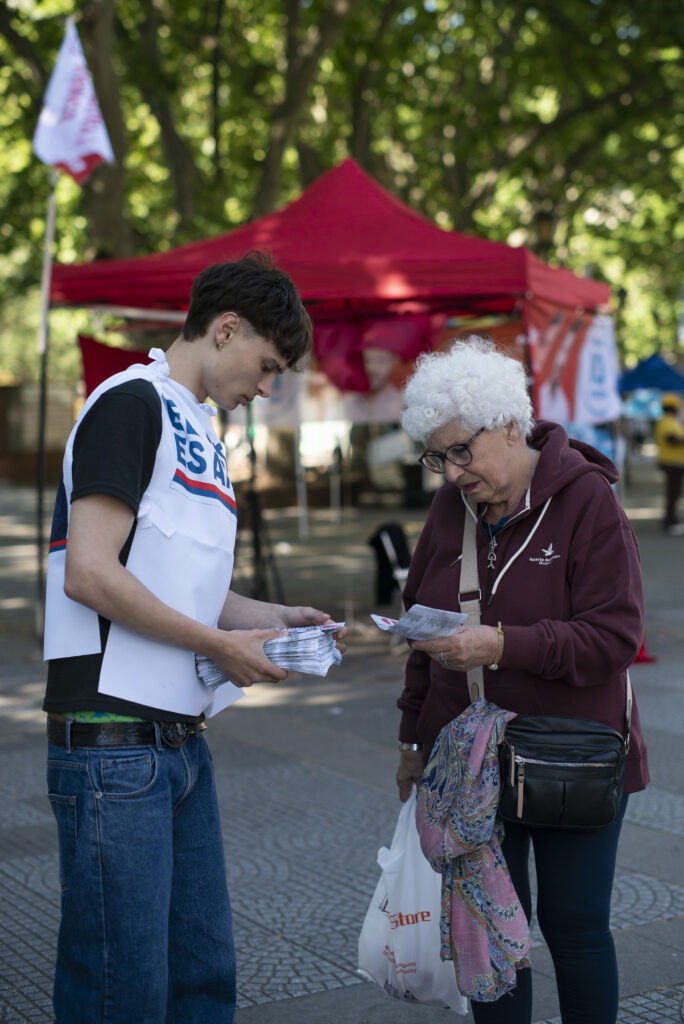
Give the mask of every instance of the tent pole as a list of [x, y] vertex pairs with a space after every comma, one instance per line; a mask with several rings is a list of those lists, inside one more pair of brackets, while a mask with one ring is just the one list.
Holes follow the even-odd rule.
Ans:
[[49, 339], [49, 326], [50, 292], [56, 216], [56, 187], [60, 171], [52, 166], [50, 174], [50, 190], [47, 207], [45, 236], [41, 285], [41, 316], [37, 348], [40, 359], [40, 376], [36, 503], [37, 592], [35, 625], [37, 640], [41, 638], [44, 625], [45, 579], [44, 566], [44, 500], [46, 473], [47, 370]]
[[341, 523], [341, 471], [342, 453], [339, 438], [337, 440], [333, 455], [333, 459], [329, 469], [330, 505], [332, 516], [332, 521], [336, 524]]
[[305, 470], [302, 464], [300, 447], [301, 443], [300, 428], [298, 424], [294, 428], [293, 435], [296, 495], [298, 508], [298, 535], [300, 540], [309, 539], [308, 497]]
[[248, 403], [246, 410], [248, 439], [249, 439], [250, 477], [247, 495], [250, 508], [250, 515], [252, 531], [254, 578], [252, 584], [252, 597], [257, 600], [271, 601], [271, 591], [269, 581], [269, 573], [273, 585], [276, 603], [285, 604], [285, 598], [267, 526], [263, 518], [260, 497], [256, 487], [256, 452], [254, 444], [254, 427], [251, 408]]

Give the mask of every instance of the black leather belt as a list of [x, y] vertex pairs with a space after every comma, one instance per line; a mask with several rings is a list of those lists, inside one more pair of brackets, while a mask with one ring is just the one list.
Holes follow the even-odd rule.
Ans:
[[[154, 722], [117, 722], [85, 723], [71, 720], [67, 744], [67, 720], [48, 715], [47, 724], [47, 733], [48, 741], [61, 746], [82, 747], [109, 747], [157, 745], [157, 734]], [[200, 732], [206, 728], [206, 723], [157, 722], [161, 740], [164, 745], [176, 749], [180, 748], [192, 736], [199, 736]]]

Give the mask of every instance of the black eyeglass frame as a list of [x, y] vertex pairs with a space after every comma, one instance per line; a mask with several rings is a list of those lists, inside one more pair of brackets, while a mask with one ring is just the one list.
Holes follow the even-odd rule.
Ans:
[[[478, 430], [465, 442], [449, 446], [444, 452], [440, 452], [428, 450], [424, 451], [417, 461], [429, 471], [440, 474], [445, 474], [445, 461], [447, 460], [453, 464], [462, 467], [469, 465], [472, 461], [473, 457], [470, 447], [476, 438], [488, 428], [483, 427]], [[436, 458], [440, 460], [441, 464], [440, 469], [430, 465], [425, 460], [429, 458]], [[465, 456], [465, 460], [453, 458], [449, 453], [456, 451], [461, 455]]]

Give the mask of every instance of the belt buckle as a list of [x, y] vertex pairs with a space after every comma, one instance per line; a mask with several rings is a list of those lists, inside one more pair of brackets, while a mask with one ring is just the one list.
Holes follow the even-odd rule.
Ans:
[[167, 722], [161, 722], [160, 727], [161, 738], [164, 744], [171, 748], [178, 749], [182, 747], [190, 734], [190, 727], [187, 723]]

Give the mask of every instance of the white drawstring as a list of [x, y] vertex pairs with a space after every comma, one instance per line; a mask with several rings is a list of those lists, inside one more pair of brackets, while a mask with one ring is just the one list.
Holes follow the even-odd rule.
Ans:
[[543, 507], [533, 528], [522, 546], [518, 550], [509, 560], [498, 575], [491, 590], [490, 600], [493, 597], [502, 578], [512, 564], [525, 549], [531, 540], [540, 524], [551, 502], [550, 496]]

